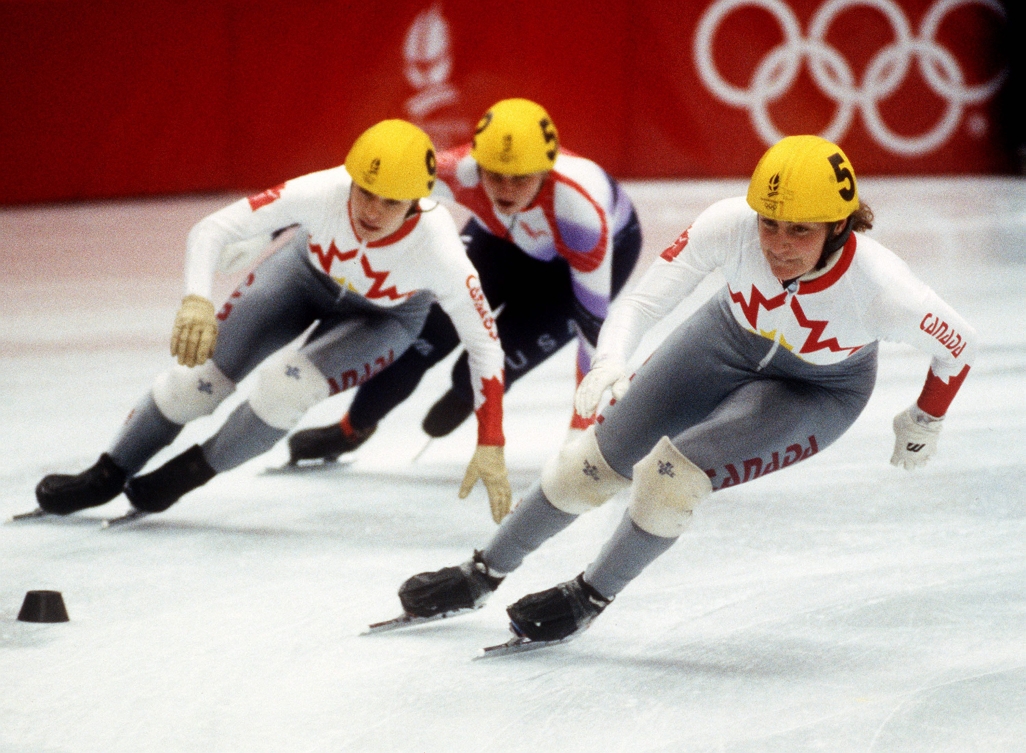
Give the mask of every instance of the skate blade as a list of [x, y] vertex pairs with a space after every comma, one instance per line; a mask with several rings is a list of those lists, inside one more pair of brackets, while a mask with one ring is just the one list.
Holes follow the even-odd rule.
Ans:
[[51, 526], [91, 526], [97, 523], [98, 519], [94, 517], [87, 517], [76, 514], [59, 515], [54, 513], [50, 513], [39, 508], [28, 512], [12, 515], [4, 521], [4, 524], [19, 525], [26, 525], [36, 521]]
[[154, 513], [152, 513], [142, 510], [134, 509], [121, 516], [105, 519], [101, 524], [101, 529], [106, 529], [118, 527], [133, 523]]
[[10, 516], [5, 522], [7, 523], [11, 523], [42, 518], [50, 515], [51, 514], [41, 508], [36, 508], [35, 510]]
[[336, 460], [302, 461], [295, 463], [290, 461], [280, 466], [271, 466], [264, 469], [261, 475], [302, 475], [313, 473], [336, 471], [344, 470], [355, 463], [355, 457]]
[[472, 660], [477, 660], [517, 654], [566, 643], [576, 638], [577, 633], [562, 639], [548, 641], [532, 640], [522, 636], [515, 635], [507, 641], [503, 643], [485, 647], [479, 650], [478, 654], [474, 656]]
[[441, 620], [475, 611], [481, 607], [454, 610], [429, 617], [414, 616], [406, 613], [395, 618], [381, 622], [371, 624], [359, 634], [363, 636], [381, 633], [420, 625]]
[[433, 438], [429, 436], [425, 443], [417, 453], [413, 457], [410, 462], [411, 464], [416, 463], [427, 450], [430, 446], [432, 442]]

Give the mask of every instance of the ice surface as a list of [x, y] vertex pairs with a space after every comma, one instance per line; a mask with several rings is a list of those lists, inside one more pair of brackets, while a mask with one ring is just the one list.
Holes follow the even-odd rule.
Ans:
[[[68, 520], [0, 526], [0, 752], [177, 751], [861, 751], [1023, 751], [1026, 747], [1026, 336], [1026, 182], [997, 179], [865, 179], [861, 192], [877, 212], [877, 236], [977, 327], [983, 344], [977, 363], [950, 411], [936, 459], [916, 474], [890, 467], [891, 417], [916, 397], [926, 374], [927, 357], [903, 346], [883, 346], [877, 390], [862, 417], [836, 445], [792, 469], [713, 496], [680, 542], [637, 579], [580, 640], [517, 657], [471, 662], [479, 647], [506, 639], [505, 603], [581, 572], [623, 513], [622, 498], [583, 518], [531, 556], [480, 612], [402, 632], [360, 638], [364, 625], [399, 613], [396, 587], [412, 573], [461, 562], [494, 531], [482, 490], [461, 502], [455, 494], [475, 438], [469, 424], [410, 462], [426, 441], [418, 422], [447, 380], [445, 365], [431, 372], [412, 399], [391, 414], [350, 467], [299, 476], [260, 473], [287, 456], [283, 446], [197, 490], [167, 512], [126, 529], [100, 531], [99, 519], [126, 510], [125, 498]], [[45, 472], [77, 472], [93, 461], [168, 359], [166, 340], [179, 296], [184, 236], [192, 223], [233, 196], [0, 209], [0, 517], [33, 508], [33, 487]], [[573, 385], [573, 353], [567, 349], [520, 383], [507, 397], [508, 461], [515, 490], [524, 490], [565, 434]], [[649, 260], [713, 200], [743, 192], [743, 182], [628, 183], [640, 209]], [[61, 590], [72, 621], [53, 626], [15, 620], [26, 590]], [[170, 452], [207, 437], [235, 400], [185, 430]], [[311, 410], [304, 426], [336, 418], [351, 398], [343, 394]]]

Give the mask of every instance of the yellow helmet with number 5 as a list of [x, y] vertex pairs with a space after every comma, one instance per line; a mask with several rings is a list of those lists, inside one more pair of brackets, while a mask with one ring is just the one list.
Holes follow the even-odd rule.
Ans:
[[758, 213], [772, 219], [791, 222], [833, 222], [847, 218], [860, 206], [854, 171], [844, 152], [836, 144], [811, 134], [785, 137], [768, 149], [760, 160], [752, 176], [747, 195], [747, 204]]
[[423, 198], [430, 194], [435, 182], [436, 160], [433, 144], [425, 132], [413, 124], [403, 120], [394, 119], [379, 122], [360, 135], [351, 147], [344, 164], [347, 171], [355, 183], [373, 194], [389, 199], [408, 200]]
[[558, 131], [544, 108], [536, 103], [522, 98], [501, 100], [486, 112], [477, 125], [471, 151], [472, 156], [481, 167], [492, 172], [508, 175], [524, 175], [546, 171], [553, 168], [559, 149]]

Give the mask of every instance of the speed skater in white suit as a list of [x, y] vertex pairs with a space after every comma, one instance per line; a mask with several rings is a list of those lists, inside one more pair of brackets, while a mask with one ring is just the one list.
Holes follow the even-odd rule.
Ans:
[[[230, 205], [198, 222], [187, 241], [185, 295], [173, 328], [171, 351], [179, 363], [160, 375], [97, 464], [79, 475], [48, 475], [36, 487], [37, 500], [43, 511], [64, 515], [106, 503], [124, 491], [137, 511], [159, 512], [216, 475], [266, 451], [288, 432], [311, 406], [341, 390], [357, 386], [401, 355], [415, 340], [434, 300], [446, 312], [469, 355], [479, 440], [459, 493], [466, 497], [479, 478], [484, 482], [496, 522], [508, 512], [511, 496], [502, 450], [503, 355], [493, 317], [449, 211], [428, 198], [436, 179], [436, 154], [426, 133], [402, 120], [385, 120], [364, 132], [354, 143], [342, 166], [302, 176]], [[172, 442], [187, 422], [211, 413], [256, 367], [260, 367], [253, 390], [213, 436], [143, 476], [137, 474], [154, 454]], [[286, 227], [292, 237], [248, 275], [216, 315], [210, 297], [214, 272], [246, 239], [268, 237]], [[317, 322], [300, 347], [282, 349]]]
[[[505, 389], [578, 337], [577, 380], [590, 370], [591, 356], [611, 300], [619, 293], [634, 268], [642, 243], [641, 229], [630, 198], [598, 164], [561, 148], [556, 126], [542, 105], [520, 98], [502, 100], [491, 106], [478, 123], [472, 143], [441, 152], [433, 198], [457, 203], [473, 213], [462, 232], [468, 255], [479, 272], [483, 292], [497, 316], [497, 327], [505, 355]], [[289, 439], [291, 461], [334, 458], [356, 449], [372, 435], [381, 419], [413, 393], [424, 374], [456, 348], [460, 339], [444, 311], [434, 305], [415, 344], [390, 366], [359, 387], [342, 421], [298, 432]], [[453, 366], [451, 388], [432, 406], [421, 424], [430, 437], [446, 436], [473, 412], [471, 382], [465, 352]], [[583, 430], [590, 423], [575, 413], [571, 420], [571, 430]]]
[[[875, 384], [878, 340], [906, 342], [933, 357], [917, 402], [894, 418], [895, 441], [891, 463], [909, 470], [924, 464], [935, 452], [943, 417], [969, 371], [977, 337], [971, 326], [890, 251], [861, 232], [871, 228], [872, 212], [859, 199], [854, 170], [840, 147], [813, 135], [784, 138], [766, 152], [753, 173], [746, 198], [727, 199], [711, 206], [654, 262], [634, 291], [616, 303], [600, 333], [595, 365], [576, 391], [576, 409], [584, 416], [595, 412], [606, 389], [613, 397], [594, 426], [548, 461], [540, 477], [484, 548], [462, 565], [411, 577], [399, 590], [407, 614], [426, 617], [478, 607], [523, 558], [587, 511], [629, 488], [629, 504], [619, 526], [579, 577], [521, 599], [507, 608], [513, 632], [526, 639], [548, 641], [570, 638], [588, 626], [632, 579], [676, 541], [690, 522], [694, 508], [714, 491], [735, 486], [806, 460], [840, 438], [863, 410]], [[634, 375], [626, 367], [643, 334], [717, 268], [725, 275], [727, 286], [666, 338]]]

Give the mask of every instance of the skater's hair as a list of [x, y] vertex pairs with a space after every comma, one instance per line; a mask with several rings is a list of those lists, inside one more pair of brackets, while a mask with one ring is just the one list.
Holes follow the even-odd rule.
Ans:
[[439, 207], [440, 203], [436, 201], [429, 201], [427, 208], [421, 205], [421, 201], [415, 199], [404, 217], [404, 221], [417, 214], [424, 214], [433, 211]]
[[851, 225], [852, 232], [864, 232], [872, 229], [875, 216], [871, 208], [866, 204], [860, 200], [858, 208], [850, 215]]

